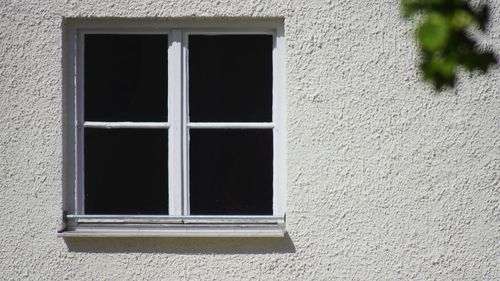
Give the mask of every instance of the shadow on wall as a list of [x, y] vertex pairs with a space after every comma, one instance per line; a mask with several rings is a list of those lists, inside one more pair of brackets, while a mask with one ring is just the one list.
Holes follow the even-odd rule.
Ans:
[[283, 238], [63, 238], [70, 252], [105, 253], [128, 253], [132, 252], [143, 253], [163, 253], [186, 254], [257, 254], [280, 253], [296, 253], [295, 246], [287, 233]]

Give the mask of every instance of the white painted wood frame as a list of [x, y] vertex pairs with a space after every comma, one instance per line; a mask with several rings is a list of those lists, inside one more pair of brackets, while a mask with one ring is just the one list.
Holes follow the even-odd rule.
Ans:
[[[184, 93], [183, 97], [184, 103], [183, 125], [184, 169], [184, 185], [183, 190], [185, 195], [184, 202], [185, 206], [184, 211], [184, 215], [189, 215], [189, 129], [273, 129], [273, 215], [278, 216], [285, 216], [286, 194], [286, 133], [285, 129], [286, 125], [286, 112], [285, 85], [284, 74], [285, 70], [284, 57], [284, 30], [282, 25], [278, 25], [271, 29], [250, 29], [244, 30], [232, 29], [189, 29], [183, 30], [183, 54], [184, 74], [183, 85]], [[273, 36], [272, 65], [273, 63], [272, 108], [272, 122], [190, 122], [188, 102], [189, 96], [189, 53], [188, 44], [190, 35], [240, 35], [244, 34], [265, 34]]]
[[[67, 37], [65, 57], [69, 71], [66, 92], [69, 101], [65, 104], [68, 121], [68, 141], [74, 140], [74, 146], [68, 145], [65, 153], [74, 155], [64, 157], [71, 163], [73, 180], [67, 179], [66, 193], [64, 214], [67, 228], [61, 232], [61, 236], [136, 236], [138, 229], [135, 224], [147, 224], [152, 221], [163, 229], [148, 228], [138, 236], [283, 236], [286, 199], [286, 106], [285, 83], [285, 46], [284, 29], [282, 20], [245, 20], [222, 23], [218, 21], [199, 22], [171, 21], [167, 22], [149, 21], [139, 21], [133, 24], [125, 20], [119, 21], [107, 20], [75, 20], [66, 30]], [[273, 77], [272, 122], [189, 122], [188, 93], [188, 61], [189, 57], [188, 40], [190, 34], [268, 34], [273, 35]], [[169, 216], [117, 216], [105, 215], [94, 217], [85, 214], [84, 205], [84, 128], [119, 129], [123, 128], [164, 129], [168, 130], [169, 171]], [[84, 121], [84, 87], [84, 34], [168, 34], [168, 122], [116, 122]], [[273, 216], [189, 216], [189, 129], [269, 129], [273, 131]], [[185, 225], [180, 228], [176, 219], [180, 219]], [[190, 231], [190, 224], [196, 226]], [[113, 220], [123, 223], [113, 224]], [[93, 230], [89, 232], [89, 225]], [[169, 224], [175, 225], [169, 228]]]

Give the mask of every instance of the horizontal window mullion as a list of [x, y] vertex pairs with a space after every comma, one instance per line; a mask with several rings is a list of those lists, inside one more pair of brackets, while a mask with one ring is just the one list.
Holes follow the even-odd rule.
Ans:
[[138, 35], [136, 34], [145, 35], [169, 35], [169, 29], [159, 30], [151, 30], [151, 28], [136, 28], [138, 27], [130, 28], [124, 28], [120, 29], [112, 28], [104, 28], [100, 27], [99, 29], [91, 29], [93, 28], [85, 29], [80, 29], [81, 33], [85, 35], [85, 34], [89, 34], [120, 35]]
[[162, 215], [68, 215], [67, 219], [71, 220], [75, 223], [148, 223], [152, 224], [167, 223], [181, 223], [185, 224], [196, 223], [239, 223], [243, 224], [248, 223], [252, 224], [257, 223], [265, 224], [268, 223], [284, 223], [285, 219], [285, 216], [253, 215], [248, 216], [240, 215], [215, 215], [211, 216], [203, 215], [176, 216]]
[[167, 122], [101, 122], [91, 121], [87, 121], [83, 123], [83, 128], [100, 128], [104, 129], [127, 128], [150, 129], [164, 129], [169, 128], [170, 124]]
[[266, 122], [191, 122], [187, 124], [187, 128], [194, 129], [274, 129], [274, 123]]

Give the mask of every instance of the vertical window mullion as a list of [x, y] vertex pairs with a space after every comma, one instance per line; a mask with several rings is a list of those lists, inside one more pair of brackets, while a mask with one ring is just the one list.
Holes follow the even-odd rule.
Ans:
[[273, 111], [272, 109], [274, 127], [273, 132], [273, 215], [278, 216], [285, 216], [286, 194], [286, 121], [286, 117], [285, 78], [285, 46], [284, 31], [283, 27], [278, 27], [274, 36], [273, 51]]
[[182, 158], [182, 133], [183, 135], [182, 122], [182, 34], [180, 30], [173, 30], [169, 36], [168, 67], [168, 93], [168, 113], [169, 115], [168, 120], [170, 124], [169, 131], [169, 208], [169, 215], [183, 215], [183, 210], [182, 201], [183, 201]]
[[189, 128], [186, 126], [189, 122], [189, 93], [188, 84], [189, 80], [188, 57], [189, 52], [188, 48], [188, 44], [189, 32], [183, 32], [181, 37], [182, 41], [182, 88], [182, 110], [182, 173], [182, 186], [183, 196], [182, 200], [183, 210], [183, 215], [190, 215], [189, 185]]
[[76, 183], [75, 204], [76, 214], [84, 214], [84, 161], [84, 129], [83, 125], [84, 121], [84, 44], [84, 39], [85, 37], [83, 32], [77, 32], [77, 47], [76, 70], [78, 78], [76, 84], [76, 120], [75, 124], [76, 134], [76, 160], [77, 162], [75, 166]]

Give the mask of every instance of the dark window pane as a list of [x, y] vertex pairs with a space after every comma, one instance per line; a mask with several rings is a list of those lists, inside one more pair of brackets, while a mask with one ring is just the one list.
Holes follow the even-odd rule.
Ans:
[[272, 179], [273, 173], [272, 130], [257, 129], [253, 130], [190, 130], [190, 210], [193, 215], [272, 215], [273, 196]]
[[88, 129], [85, 132], [85, 212], [89, 214], [168, 214], [168, 154], [167, 131], [154, 129]]
[[195, 122], [199, 121], [203, 122], [214, 121], [252, 122], [272, 121], [272, 50], [273, 40], [271, 35], [220, 35], [216, 36], [202, 35], [190, 35], [189, 40], [189, 91], [190, 121]]
[[94, 34], [85, 36], [85, 78], [85, 120], [90, 121], [167, 121], [167, 60], [168, 40], [166, 35], [128, 35]]

